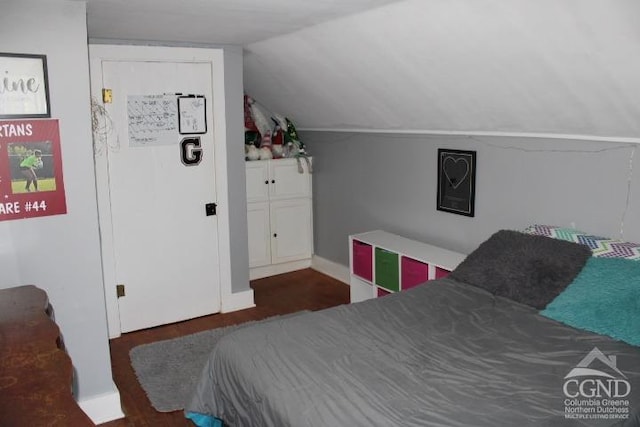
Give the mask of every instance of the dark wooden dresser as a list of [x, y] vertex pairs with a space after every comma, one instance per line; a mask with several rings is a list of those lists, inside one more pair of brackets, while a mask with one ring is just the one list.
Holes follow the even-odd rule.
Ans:
[[73, 368], [69, 355], [65, 352], [60, 331], [53, 318], [47, 295], [43, 290], [31, 285], [0, 290], [0, 426], [20, 427], [25, 426], [61, 426], [70, 427], [95, 425], [77, 404], [72, 395]]

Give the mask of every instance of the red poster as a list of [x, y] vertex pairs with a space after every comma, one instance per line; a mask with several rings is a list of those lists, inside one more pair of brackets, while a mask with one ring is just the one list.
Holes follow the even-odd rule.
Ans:
[[0, 120], [0, 221], [62, 214], [66, 214], [66, 205], [62, 166], [58, 120]]

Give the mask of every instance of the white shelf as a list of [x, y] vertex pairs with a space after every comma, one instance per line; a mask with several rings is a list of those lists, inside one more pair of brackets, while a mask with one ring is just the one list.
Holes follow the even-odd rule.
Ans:
[[[378, 285], [381, 281], [377, 280], [377, 276], [388, 275], [389, 271], [376, 271], [376, 249], [378, 248], [397, 255], [398, 282], [400, 291], [403, 291], [404, 274], [402, 266], [402, 258], [408, 258], [426, 265], [428, 272], [424, 281], [436, 279], [438, 270], [452, 271], [463, 261], [466, 255], [400, 236], [380, 230], [373, 231], [349, 236], [350, 271], [351, 303], [378, 297], [378, 289], [394, 292], [386, 287]], [[354, 240], [371, 246], [371, 259], [365, 258], [371, 265], [371, 281], [354, 273], [354, 263], [353, 244]], [[420, 270], [424, 273], [424, 266], [420, 266]], [[409, 287], [416, 286], [414, 281]], [[410, 275], [410, 267], [406, 273]], [[395, 279], [393, 272], [390, 276]]]
[[393, 252], [439, 267], [446, 270], [451, 271], [456, 268], [466, 255], [414, 240], [380, 230], [376, 230], [350, 236], [350, 237], [361, 242]]

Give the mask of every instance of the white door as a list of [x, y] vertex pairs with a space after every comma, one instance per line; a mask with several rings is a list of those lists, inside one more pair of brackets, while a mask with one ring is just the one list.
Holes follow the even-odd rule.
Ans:
[[[208, 62], [175, 62], [143, 60], [102, 60], [102, 87], [111, 90], [113, 102], [104, 105], [112, 121], [112, 133], [108, 135], [108, 150], [107, 154], [110, 210], [111, 215], [116, 283], [125, 285], [125, 296], [118, 299], [121, 332], [126, 332], [211, 314], [220, 311], [220, 286], [217, 217], [205, 215], [205, 203], [216, 203], [212, 100], [212, 64]], [[170, 122], [177, 121], [177, 106], [167, 103], [177, 100], [176, 93], [204, 95], [206, 102], [206, 133], [192, 136], [200, 138], [201, 160], [198, 164], [184, 165], [181, 142], [185, 135], [180, 135], [177, 127], [172, 131]], [[167, 102], [163, 115], [153, 108], [154, 95], [161, 102]], [[186, 151], [188, 159], [194, 160], [196, 145], [191, 144]], [[142, 124], [138, 113], [146, 115]], [[136, 108], [151, 109], [136, 112]], [[153, 128], [156, 118], [158, 129]]]

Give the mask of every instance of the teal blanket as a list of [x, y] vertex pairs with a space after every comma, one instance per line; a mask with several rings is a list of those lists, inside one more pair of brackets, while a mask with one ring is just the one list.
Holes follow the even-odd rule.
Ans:
[[571, 284], [543, 310], [540, 314], [573, 327], [605, 335], [636, 346], [640, 346], [640, 262], [623, 259], [593, 258], [588, 260], [586, 265]]

